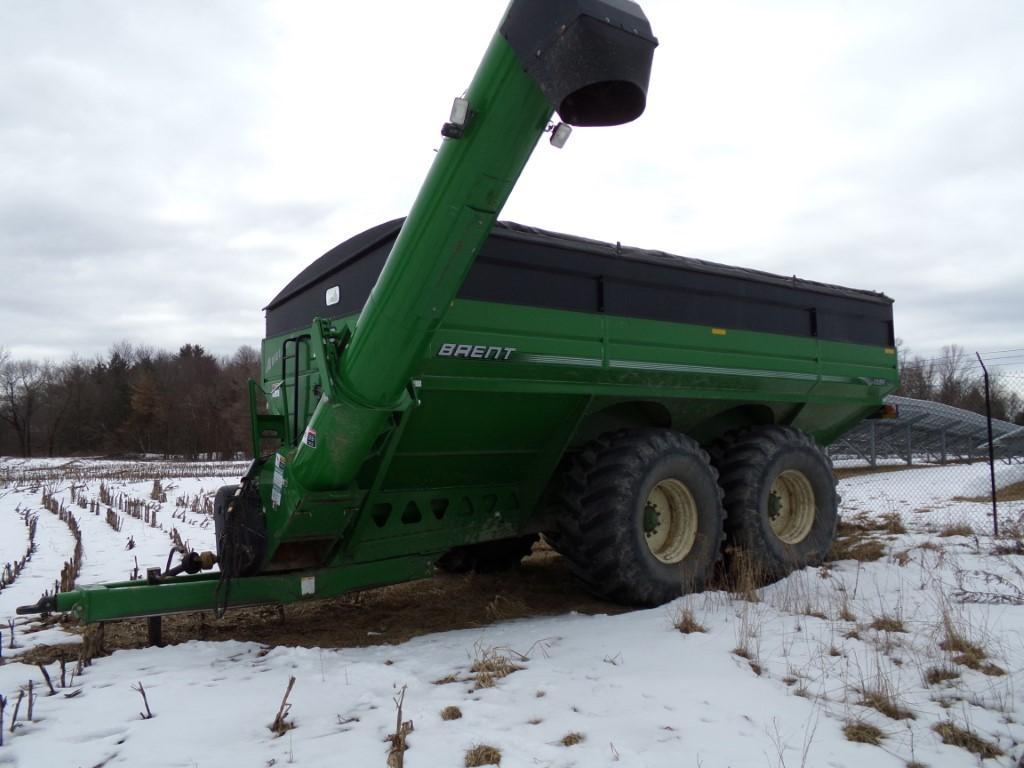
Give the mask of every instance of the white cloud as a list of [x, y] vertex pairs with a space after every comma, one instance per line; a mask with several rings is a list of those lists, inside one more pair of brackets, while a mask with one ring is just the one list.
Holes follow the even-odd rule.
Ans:
[[[0, 5], [0, 257], [7, 277], [0, 306], [3, 344], [19, 354], [89, 355], [122, 338], [169, 348], [192, 340], [222, 353], [261, 337], [261, 307], [305, 264], [349, 235], [407, 210], [430, 163], [451, 98], [463, 91], [504, 7], [504, 1], [398, 2], [362, 5], [328, 2], [203, 3], [53, 2]], [[643, 4], [660, 39], [647, 113], [633, 125], [607, 130], [578, 130], [562, 152], [541, 144], [502, 216], [537, 226], [886, 292], [896, 298], [897, 331], [915, 350], [928, 353], [949, 342], [982, 349], [1022, 347], [1018, 290], [1024, 279], [1021, 215], [1024, 201], [1024, 70], [1017, 65], [1024, 42], [1024, 5], [1006, 2], [759, 2], [734, 0], [700, 5], [648, 0]]]

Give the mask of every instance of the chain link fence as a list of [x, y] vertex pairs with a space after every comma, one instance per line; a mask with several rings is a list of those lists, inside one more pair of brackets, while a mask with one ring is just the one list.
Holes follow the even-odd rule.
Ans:
[[864, 421], [828, 448], [839, 478], [843, 516], [896, 514], [908, 525], [948, 532], [955, 530], [994, 533], [1024, 530], [1024, 429], [1020, 402], [1024, 395], [1024, 373], [998, 375], [1001, 396], [1009, 396], [1009, 410], [1004, 402], [998, 403], [997, 413], [1010, 414], [1014, 422], [931, 400], [892, 396], [886, 402], [897, 407], [897, 418]]

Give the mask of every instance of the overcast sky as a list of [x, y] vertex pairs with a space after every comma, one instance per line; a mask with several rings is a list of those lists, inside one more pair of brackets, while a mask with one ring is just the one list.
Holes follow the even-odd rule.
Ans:
[[[122, 340], [170, 349], [192, 341], [224, 355], [262, 338], [263, 307], [300, 268], [332, 246], [380, 221], [406, 214], [437, 148], [452, 98], [464, 90], [505, 7], [505, 0], [437, 0], [433, 2], [185, 2], [0, 0], [0, 344], [17, 357], [91, 356]], [[647, 111], [635, 124], [609, 129], [577, 129], [563, 151], [541, 143], [501, 217], [549, 229], [883, 292], [894, 298], [897, 333], [913, 351], [929, 356], [951, 342], [975, 351], [1024, 349], [1024, 4], [1020, 0], [744, 1], [643, 0], [658, 39]]]

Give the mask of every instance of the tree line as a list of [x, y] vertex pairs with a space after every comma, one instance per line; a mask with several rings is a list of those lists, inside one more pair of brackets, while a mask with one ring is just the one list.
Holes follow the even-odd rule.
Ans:
[[[930, 359], [917, 355], [911, 356], [908, 350], [898, 341], [900, 364], [900, 386], [896, 394], [919, 399], [935, 401], [982, 414], [986, 412], [985, 392], [983, 371], [976, 357], [957, 345], [943, 347], [940, 356]], [[989, 383], [992, 417], [1024, 425], [1024, 400], [1020, 393], [1024, 393], [1024, 374], [1008, 375], [991, 369]]]
[[259, 352], [245, 345], [230, 357], [217, 358], [196, 344], [185, 344], [176, 354], [123, 343], [114, 346], [108, 354], [90, 360], [74, 359], [61, 363], [14, 360], [0, 348], [0, 455], [47, 456], [144, 454], [176, 455], [191, 458], [208, 455], [224, 458], [251, 451], [247, 381], [259, 375]]
[[[192, 458], [208, 454], [223, 458], [250, 452], [247, 380], [259, 377], [259, 352], [245, 345], [230, 357], [217, 358], [195, 344], [186, 344], [175, 353], [124, 344], [115, 345], [107, 355], [88, 360], [72, 359], [61, 364], [12, 359], [0, 348], [0, 455], [42, 456], [146, 454], [174, 455]], [[955, 345], [943, 348], [942, 354], [934, 360], [912, 355], [900, 345], [901, 384], [897, 394], [944, 403], [984, 414], [985, 398], [980, 367], [964, 349]], [[1024, 379], [1016, 381], [996, 374], [992, 378], [992, 417], [1024, 424]]]

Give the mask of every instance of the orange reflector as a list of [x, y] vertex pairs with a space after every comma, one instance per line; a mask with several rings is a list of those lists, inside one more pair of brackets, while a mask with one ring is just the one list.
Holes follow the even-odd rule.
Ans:
[[899, 419], [899, 411], [897, 406], [892, 404], [884, 404], [865, 418], [873, 420], [879, 419]]

